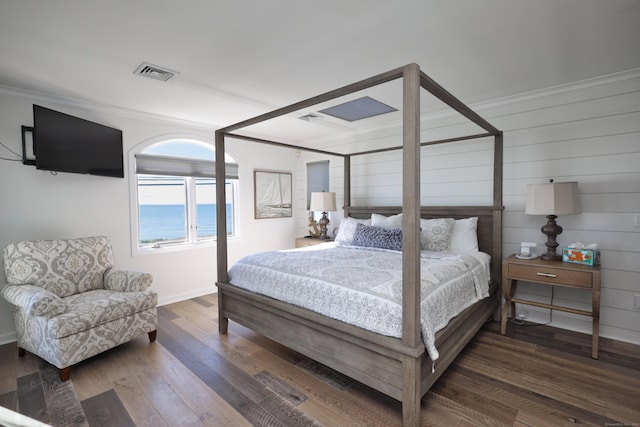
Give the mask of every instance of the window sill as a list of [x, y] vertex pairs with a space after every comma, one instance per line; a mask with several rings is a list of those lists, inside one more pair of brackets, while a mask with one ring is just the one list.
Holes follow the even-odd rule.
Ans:
[[[164, 253], [178, 252], [212, 247], [215, 248], [217, 240], [215, 239], [210, 240], [200, 241], [196, 243], [185, 242], [175, 243], [170, 243], [159, 245], [156, 247], [151, 246], [135, 247], [133, 251], [133, 256], [140, 256]], [[227, 240], [234, 240], [238, 238], [234, 236], [235, 237], [228, 237]]]

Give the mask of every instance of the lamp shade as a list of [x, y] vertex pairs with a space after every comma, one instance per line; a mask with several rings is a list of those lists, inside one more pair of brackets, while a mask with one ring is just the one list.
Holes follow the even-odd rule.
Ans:
[[336, 197], [334, 192], [312, 192], [311, 194], [310, 211], [316, 211], [323, 212], [336, 211]]
[[580, 212], [577, 187], [577, 182], [551, 182], [540, 184], [529, 184], [527, 187], [527, 199], [526, 203], [525, 214], [534, 215], [557, 215], [574, 214]]

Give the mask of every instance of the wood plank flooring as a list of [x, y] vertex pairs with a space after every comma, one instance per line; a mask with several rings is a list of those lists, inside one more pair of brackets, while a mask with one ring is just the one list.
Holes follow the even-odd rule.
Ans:
[[[0, 405], [53, 426], [359, 426], [401, 426], [401, 407], [398, 402], [232, 322], [227, 336], [217, 334], [217, 298], [215, 294], [160, 307], [157, 343], [149, 343], [146, 335], [76, 365], [68, 382], [60, 382], [55, 368], [30, 353], [18, 359], [15, 343], [0, 346]], [[500, 336], [498, 322], [488, 322], [423, 399], [421, 426], [557, 426], [561, 425], [640, 426], [640, 346], [600, 338], [600, 360], [591, 360], [591, 336], [543, 326], [508, 326], [508, 336]]]

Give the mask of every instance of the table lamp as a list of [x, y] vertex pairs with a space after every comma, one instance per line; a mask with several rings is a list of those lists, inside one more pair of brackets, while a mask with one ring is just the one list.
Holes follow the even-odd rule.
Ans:
[[312, 192], [311, 195], [310, 210], [322, 212], [322, 218], [318, 222], [320, 226], [320, 239], [323, 240], [328, 239], [327, 232], [327, 226], [330, 222], [327, 216], [327, 212], [332, 211], [336, 211], [336, 198], [334, 192]]
[[547, 248], [547, 253], [540, 255], [543, 260], [561, 260], [562, 256], [556, 253], [556, 249], [558, 245], [556, 241], [556, 236], [562, 233], [563, 229], [556, 222], [557, 215], [572, 214], [580, 212], [577, 188], [577, 182], [563, 182], [557, 183], [550, 179], [549, 183], [537, 184], [528, 184], [527, 189], [527, 199], [526, 203], [525, 214], [532, 215], [547, 215], [548, 222], [541, 229], [542, 233], [548, 236], [546, 244]]

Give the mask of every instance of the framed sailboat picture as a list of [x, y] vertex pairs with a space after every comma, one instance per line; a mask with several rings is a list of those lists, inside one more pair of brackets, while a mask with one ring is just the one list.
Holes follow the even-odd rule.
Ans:
[[292, 217], [292, 174], [287, 172], [268, 171], [254, 170], [255, 219], [275, 218]]

